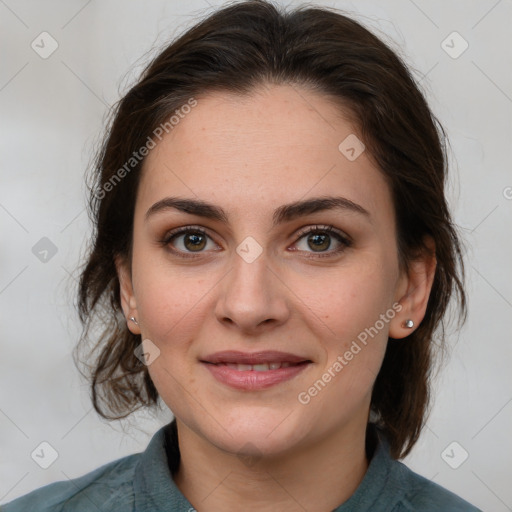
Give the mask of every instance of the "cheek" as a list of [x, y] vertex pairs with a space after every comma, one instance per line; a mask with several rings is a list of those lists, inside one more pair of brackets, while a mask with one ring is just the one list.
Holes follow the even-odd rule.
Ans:
[[167, 340], [172, 339], [179, 343], [180, 339], [187, 337], [185, 331], [192, 331], [200, 322], [207, 299], [207, 294], [212, 285], [197, 276], [197, 271], [192, 268], [173, 266], [160, 254], [149, 256], [150, 250], [145, 255], [141, 250], [141, 254], [134, 254], [133, 264], [134, 274], [134, 287], [137, 299], [137, 307], [140, 317], [143, 321], [142, 327], [144, 336], [151, 339], [159, 345], [167, 345]]
[[207, 281], [199, 279], [191, 274], [169, 266], [155, 265], [148, 262], [139, 274], [137, 294], [137, 306], [142, 323], [142, 336], [152, 341], [160, 351], [159, 355], [148, 368], [150, 376], [164, 402], [181, 417], [187, 418], [190, 410], [190, 394], [197, 395], [198, 391], [194, 370], [195, 361], [193, 355], [194, 342], [198, 337], [208, 309], [212, 307], [207, 291], [213, 286]]
[[[294, 284], [294, 291], [304, 305], [304, 315], [309, 310], [309, 316], [326, 334], [325, 340], [329, 341], [329, 345], [342, 349], [344, 344], [357, 337], [359, 333], [372, 326], [392, 305], [394, 272], [390, 266], [383, 270], [383, 262], [375, 256], [364, 258], [356, 265], [348, 265], [333, 272], [311, 276], [306, 279], [297, 279]], [[388, 322], [383, 328], [379, 323], [380, 329], [387, 332]]]
[[326, 356], [321, 365], [323, 374], [329, 373], [324, 377], [334, 384], [329, 386], [333, 394], [347, 396], [347, 391], [355, 402], [369, 392], [378, 373], [386, 350], [390, 323], [397, 313], [392, 307], [394, 267], [388, 266], [384, 272], [382, 259], [377, 257], [365, 259], [364, 264], [349, 266], [328, 280], [317, 282], [319, 286], [307, 292], [306, 287], [298, 293], [308, 293], [306, 302], [313, 313], [309, 315], [313, 322], [319, 326], [318, 337], [322, 344]]
[[315, 376], [301, 388], [298, 398], [299, 402], [306, 405], [311, 421], [315, 421], [319, 418], [332, 418], [324, 425], [346, 421], [362, 412], [369, 403], [372, 389], [384, 357], [388, 339], [389, 323], [396, 313], [389, 305], [389, 289], [385, 280], [363, 279], [352, 274], [351, 279], [348, 275], [336, 292], [325, 295], [322, 304], [317, 301], [316, 310], [324, 312], [320, 318], [325, 325], [321, 327], [323, 336], [319, 337], [326, 357], [321, 362]]

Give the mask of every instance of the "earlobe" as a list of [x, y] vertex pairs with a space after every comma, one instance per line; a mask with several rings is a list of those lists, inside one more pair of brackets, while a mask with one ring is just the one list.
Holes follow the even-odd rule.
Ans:
[[125, 318], [126, 318], [128, 327], [133, 334], [141, 334], [141, 332], [137, 321], [131, 320], [132, 318], [136, 320], [138, 318], [137, 309], [137, 305], [133, 289], [131, 275], [125, 260], [118, 256], [115, 258], [115, 262], [120, 288], [120, 294], [121, 304]]
[[402, 308], [399, 314], [394, 318], [390, 324], [389, 337], [396, 339], [400, 339], [408, 336], [419, 326], [425, 315], [435, 275], [436, 266], [435, 247], [435, 243], [431, 237], [426, 237], [425, 242], [425, 247], [421, 254], [413, 260], [409, 262], [407, 273], [402, 276], [398, 292], [398, 301]]

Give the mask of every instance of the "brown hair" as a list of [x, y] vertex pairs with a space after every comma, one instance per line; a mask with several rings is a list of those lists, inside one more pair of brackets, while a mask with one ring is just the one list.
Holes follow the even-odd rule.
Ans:
[[441, 347], [445, 337], [444, 321], [450, 298], [457, 291], [460, 317], [464, 320], [466, 311], [461, 248], [444, 193], [447, 165], [444, 131], [429, 109], [425, 99], [401, 58], [384, 43], [359, 23], [333, 9], [302, 6], [291, 12], [282, 12], [266, 1], [253, 0], [227, 5], [198, 23], [165, 48], [145, 69], [140, 79], [114, 107], [107, 133], [92, 170], [90, 186], [89, 212], [94, 224], [93, 241], [79, 283], [79, 314], [84, 327], [81, 341], [74, 354], [77, 361], [78, 348], [89, 338], [93, 325], [99, 329], [89, 359], [96, 353], [93, 365], [88, 365], [93, 404], [97, 412], [106, 419], [124, 418], [139, 407], [157, 405], [158, 393], [145, 366], [133, 354], [142, 339], [129, 331], [121, 309], [119, 285], [114, 258], [119, 254], [130, 264], [135, 199], [143, 160], [126, 165], [157, 127], [192, 97], [217, 90], [246, 95], [257, 86], [269, 83], [303, 85], [336, 100], [353, 115], [367, 149], [388, 180], [396, 212], [398, 253], [403, 267], [425, 248], [425, 235], [431, 236], [435, 242], [437, 266], [425, 317], [416, 330], [403, 340], [390, 340], [372, 395], [371, 409], [389, 439], [393, 458], [406, 456], [419, 437], [428, 409], [434, 338], [436, 332]]

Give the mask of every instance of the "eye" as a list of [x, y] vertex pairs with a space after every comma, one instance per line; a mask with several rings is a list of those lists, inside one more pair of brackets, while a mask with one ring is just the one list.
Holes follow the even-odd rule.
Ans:
[[169, 247], [170, 251], [182, 257], [195, 257], [192, 253], [202, 253], [205, 248], [208, 248], [208, 242], [211, 240], [214, 246], [218, 247], [204, 229], [199, 227], [189, 226], [184, 228], [178, 228], [167, 233], [164, 238], [164, 239], [159, 242], [164, 246]]
[[[352, 245], [351, 240], [345, 234], [331, 226], [317, 226], [319, 225], [302, 230], [299, 234], [299, 237], [296, 243], [299, 247], [293, 250], [309, 253], [309, 257], [318, 258], [335, 256]], [[207, 233], [204, 229], [198, 226], [188, 226], [169, 231], [160, 242], [161, 245], [167, 248], [173, 253], [180, 257], [187, 258], [199, 257], [206, 249], [216, 250], [218, 246]], [[329, 250], [333, 244], [338, 246], [335, 249]], [[207, 247], [210, 240], [214, 247]]]
[[[341, 232], [331, 226], [313, 226], [299, 233], [299, 242], [304, 239], [300, 245], [299, 243], [299, 250], [307, 252], [311, 252], [307, 249], [312, 249], [312, 253], [320, 253], [311, 257], [329, 257], [337, 255], [352, 244], [351, 240]], [[335, 240], [334, 244], [338, 247], [329, 251], [328, 250], [333, 244], [333, 239]]]

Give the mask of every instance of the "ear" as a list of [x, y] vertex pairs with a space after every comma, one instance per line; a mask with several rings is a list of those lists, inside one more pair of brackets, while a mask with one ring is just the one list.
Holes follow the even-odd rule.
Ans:
[[130, 319], [131, 317], [138, 318], [137, 306], [132, 284], [131, 275], [131, 271], [128, 264], [125, 259], [119, 256], [116, 256], [115, 263], [120, 284], [120, 293], [121, 303], [124, 315], [127, 321], [128, 328], [132, 333], [138, 335], [142, 333], [138, 325]]
[[[390, 323], [389, 337], [396, 339], [400, 339], [409, 335], [421, 322], [424, 318], [428, 302], [434, 279], [437, 263], [435, 255], [435, 241], [428, 235], [424, 241], [425, 247], [417, 257], [409, 263], [408, 271], [404, 271], [400, 278], [395, 299], [402, 307], [399, 313], [393, 319]], [[411, 319], [414, 323], [413, 328], [405, 327], [404, 322]]]

